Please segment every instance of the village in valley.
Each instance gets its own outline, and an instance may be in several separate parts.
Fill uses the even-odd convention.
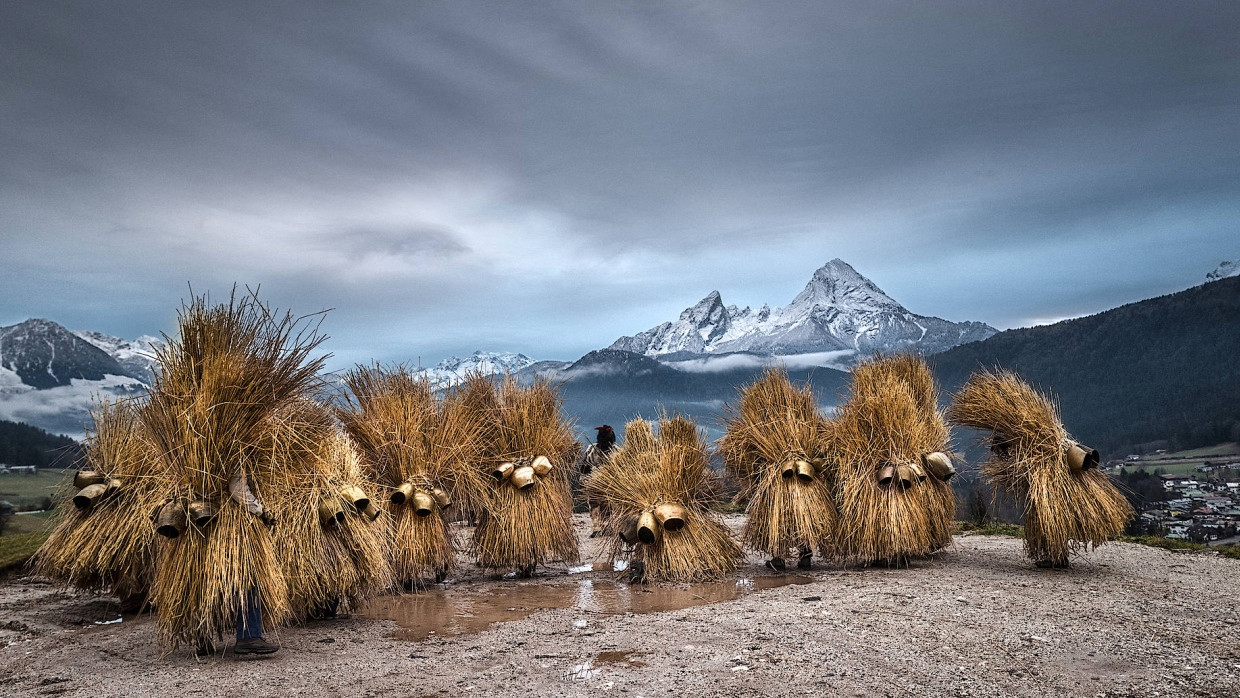
[[[1240,446],[1232,442],[1213,447],[1173,453],[1160,448],[1149,454],[1131,454],[1121,461],[1112,461],[1105,469],[1114,477],[1118,477],[1129,485],[1142,479],[1155,478],[1162,489],[1142,488],[1142,501],[1136,502],[1139,518],[1134,524],[1142,534],[1162,536],[1169,539],[1214,545],[1235,544],[1240,540]]]

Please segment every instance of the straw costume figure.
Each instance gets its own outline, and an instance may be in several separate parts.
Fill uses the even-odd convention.
[[[974,374],[954,398],[948,414],[954,423],[990,432],[991,457],[982,467],[982,474],[1001,490],[1016,497],[1024,506],[1026,553],[1041,567],[1068,567],[1070,552],[1098,545],[1119,534],[1134,513],[1132,507],[1104,473],[1098,471],[1099,453],[1074,441],[1063,426],[1055,403],[1009,371],[982,371]]]
[[[367,471],[381,486],[381,492],[391,516],[389,553],[397,582],[410,588],[421,587],[427,580],[442,581],[456,564],[456,549],[447,517],[455,499],[473,502],[479,498],[485,484],[475,466],[482,441],[473,414],[457,396],[438,400],[426,378],[414,377],[405,367],[386,369],[375,367],[353,369],[344,379],[349,389],[345,405],[336,412],[361,451]]]
[[[784,557],[792,548],[797,551],[799,568],[810,569],[814,549],[823,557],[833,556],[834,538],[839,519],[832,497],[834,474],[828,459],[828,425],[817,409],[812,389],[807,385],[799,390],[793,386],[784,370],[772,368],[741,392],[739,403],[726,417],[726,432],[719,445],[727,472],[742,485],[737,501],[748,501],[747,521],[741,538],[746,544],[771,556],[766,566],[777,572],[785,569]]]
[[[94,424],[86,442],[86,464],[75,473],[69,496],[55,510],[56,527],[35,556],[35,568],[38,573],[80,588],[109,590],[121,598],[121,611],[136,612],[143,605],[152,580],[156,539],[150,514],[164,502],[163,480],[157,455],[138,416],[139,407],[133,401],[99,402],[92,411]]]
[[[514,568],[520,577],[531,577],[537,565],[551,559],[574,564],[580,557],[572,520],[573,507],[569,469],[577,460],[579,446],[569,423],[562,418],[560,394],[547,382],[539,381],[525,387],[509,376],[492,397],[484,393],[489,380],[481,378],[466,383],[460,399],[486,421],[479,432],[484,435],[485,444],[479,472],[488,481],[473,540],[474,552],[481,567],[498,570]]]
[[[638,418],[626,424],[624,445],[614,450],[612,456],[585,480],[586,495],[605,502],[608,515],[603,531],[613,537],[612,560],[631,554],[630,570],[633,581],[690,582],[721,578],[735,571],[744,559],[742,551],[719,516],[709,509],[721,491],[709,467],[705,442],[692,422],[678,416],[660,420],[657,439],[650,422]]]
[[[277,520],[261,499],[280,490],[282,476],[277,461],[263,456],[277,410],[304,396],[313,385],[324,359],[309,356],[324,338],[287,314],[278,317],[254,298],[233,296],[227,305],[209,306],[201,296],[182,308],[178,316],[179,334],[156,353],[160,369],[142,418],[167,474],[167,502],[157,514],[157,531],[169,538],[159,555],[151,592],[161,644],[172,648],[185,641],[202,653],[213,651],[215,641],[226,632],[238,629],[237,653],[269,653],[277,649],[261,637],[262,625],[280,625],[293,618],[288,586],[272,532]]]
[[[274,544],[287,584],[288,599],[293,618],[300,621],[334,617],[341,602],[355,609],[363,600],[391,586],[391,572],[387,557],[387,524],[370,496],[378,490],[363,474],[354,445],[337,427],[328,409],[315,401],[304,399],[291,401],[273,414],[263,455],[275,476],[272,485],[263,492],[265,506],[281,525]]]
[[[911,557],[926,556],[950,543],[955,521],[954,495],[947,481],[955,473],[949,454],[949,428],[937,406],[937,389],[924,359],[915,355],[895,355],[856,366],[853,370],[852,396],[838,411],[831,428],[831,454],[839,468],[838,498],[841,524],[838,548],[843,559],[864,564],[905,565]]]

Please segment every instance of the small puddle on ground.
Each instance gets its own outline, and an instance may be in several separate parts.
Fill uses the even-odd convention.
[[[479,633],[496,623],[522,619],[540,611],[554,609],[574,609],[592,614],[613,615],[628,613],[641,614],[676,610],[731,600],[755,591],[785,586],[812,583],[815,578],[799,575],[785,575],[676,587],[663,587],[655,585],[632,585],[614,582],[583,579],[573,584],[518,583],[475,589],[436,589],[411,595],[381,597],[368,602],[359,615],[376,619],[392,620],[402,627],[391,637],[419,642],[431,636],[455,636]]]
[[[625,651],[610,650],[599,652],[594,661],[601,664],[605,664],[618,665],[632,667],[645,667],[647,663],[633,658],[634,655],[642,656],[649,653],[631,650]]]
[[[613,650],[600,652],[592,659],[587,660],[581,664],[573,665],[566,673],[564,678],[568,681],[580,681],[592,679],[604,673],[604,669],[600,665],[608,665],[614,667],[645,667],[646,663],[638,660],[632,659],[632,655],[645,655],[649,653],[631,650],[627,651],[619,651]]]

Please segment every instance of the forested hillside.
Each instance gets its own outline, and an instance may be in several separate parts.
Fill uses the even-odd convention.
[[[59,436],[26,424],[0,419],[0,464],[13,466],[68,467],[75,465],[81,454],[81,447],[79,443],[65,436]]]
[[[983,341],[960,346],[929,358],[946,392],[956,390],[976,368],[997,366],[1014,370],[1040,388],[1058,396],[1066,425],[1079,439],[1111,454],[1129,452],[1141,444],[1165,439],[1174,450],[1240,439],[1240,276],[1206,284],[1185,291],[1126,305],[1103,313],[1040,327],[1004,331]]]

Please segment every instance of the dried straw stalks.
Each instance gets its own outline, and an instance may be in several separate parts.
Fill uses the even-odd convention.
[[[610,557],[613,561],[630,551],[635,562],[644,564],[644,578],[650,581],[691,582],[722,578],[738,569],[744,555],[720,517],[709,508],[719,497],[718,482],[708,466],[706,443],[693,423],[680,416],[660,419],[657,439],[650,422],[638,419],[626,424],[624,444],[612,452],[611,457],[583,480],[587,497],[605,502],[608,514],[603,530],[614,538]]]
[[[275,478],[264,494],[264,506],[276,515],[275,547],[285,578],[290,608],[295,619],[303,621],[342,602],[354,608],[363,600],[391,586],[391,570],[387,557],[387,522],[373,505],[360,508],[348,499],[351,492],[360,491],[373,500],[379,489],[364,476],[353,443],[336,427],[328,408],[309,400],[296,400],[282,407],[273,416],[262,454]],[[334,516],[322,517],[329,510]]]
[[[482,444],[481,414],[468,408],[460,393],[437,399],[427,379],[413,376],[405,367],[386,369],[377,366],[356,368],[344,378],[350,393],[336,413],[361,450],[368,475],[381,485],[379,493],[390,516],[389,555],[397,582],[420,588],[428,580],[441,580],[456,564],[456,547],[448,524],[450,514],[462,508],[474,509],[486,492],[486,484],[476,465]]]
[[[106,589],[124,598],[146,595],[152,580],[156,541],[150,515],[164,500],[163,478],[157,454],[138,416],[139,406],[133,401],[99,402],[92,410],[93,428],[87,438],[86,462],[77,477],[89,478],[92,472],[105,482],[115,483],[92,506],[79,510],[68,499],[81,488],[65,489],[55,512],[56,527],[33,559],[38,573],[84,589]]]
[[[838,410],[831,429],[831,453],[839,469],[838,493],[841,524],[838,551],[841,558],[849,562],[903,564],[909,557],[924,556],[950,543],[955,519],[954,495],[946,481],[929,472],[924,459],[932,454],[949,454],[949,429],[937,407],[935,381],[923,359],[913,354],[879,358],[854,368],[851,399]]]
[[[234,630],[239,613],[254,596],[261,605],[266,626],[285,624],[294,615],[272,531],[228,496],[229,479],[244,474],[253,493],[262,498],[280,486],[279,462],[263,456],[273,415],[284,405],[309,393],[325,358],[310,359],[310,355],[325,337],[289,314],[277,316],[252,296],[237,298],[235,292],[226,305],[209,306],[205,297],[195,298],[178,312],[179,334],[156,353],[160,369],[142,420],[167,473],[169,489],[165,494],[177,503],[207,502],[217,515],[204,525],[191,522],[183,534],[162,546],[150,597],[157,610],[157,628],[161,644],[171,648],[182,642],[201,647]]]
[[[517,569],[521,575],[530,576],[537,565],[551,559],[573,564],[580,556],[572,522],[572,497],[570,487],[570,468],[576,461],[580,447],[568,422],[562,417],[560,393],[548,383],[541,380],[524,387],[510,376],[489,396],[485,388],[495,385],[488,379],[476,377],[466,382],[457,399],[482,423],[479,433],[484,436],[483,455],[477,463],[479,475],[487,481],[472,548],[480,566],[492,569]]]
[[[1055,566],[1067,566],[1069,552],[1098,545],[1121,533],[1127,521],[1134,515],[1132,507],[1104,473],[1070,458],[1076,445],[1063,426],[1055,403],[1010,371],[977,371],[953,399],[948,414],[954,423],[989,431],[992,457],[982,467],[982,474],[1000,489],[1015,496],[1024,504],[1026,552],[1032,559]]]
[[[737,500],[748,500],[747,519],[741,538],[746,544],[775,558],[783,558],[791,549],[816,550],[824,557],[834,556],[834,535],[840,521],[832,496],[835,472],[828,458],[829,424],[818,411],[811,387],[794,388],[784,369],[770,368],[764,375],[741,391],[738,405],[726,414],[726,430],[719,447],[727,472],[742,485]]]

